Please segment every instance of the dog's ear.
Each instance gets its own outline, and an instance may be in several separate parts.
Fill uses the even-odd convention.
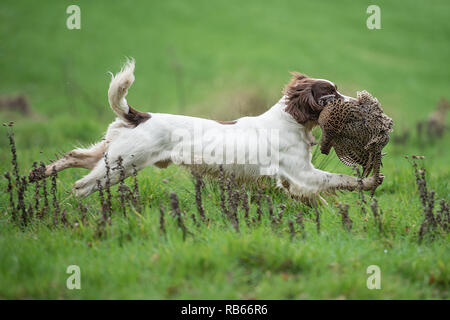
[[[298,72],[291,72],[292,77],[291,82],[295,81],[296,80],[302,80],[308,78],[310,78],[306,75]]]
[[[316,122],[320,113],[323,108],[316,101],[314,96],[313,87],[316,82],[316,80],[300,73],[292,72],[293,77],[285,88],[283,93],[286,97],[286,106],[285,111],[291,115],[297,122],[303,125],[310,121]]]

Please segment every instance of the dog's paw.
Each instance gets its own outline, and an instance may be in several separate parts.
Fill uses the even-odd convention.
[[[385,177],[383,174],[379,174],[378,176],[373,176],[366,178],[363,179],[363,190],[367,191],[372,190],[373,190],[380,185],[381,185]]]
[[[84,198],[90,195],[92,192],[91,188],[73,188],[72,191],[76,197],[83,198]]]
[[[43,179],[46,178],[45,170],[46,169],[42,167],[38,167],[30,171],[29,176],[28,178],[29,182],[35,182]]]
[[[86,181],[80,180],[73,185],[72,192],[78,197],[86,197],[91,194],[94,190],[93,191],[93,186],[89,185]]]
[[[385,177],[383,173],[382,175],[381,172],[378,177],[377,185],[381,185],[383,182]]]

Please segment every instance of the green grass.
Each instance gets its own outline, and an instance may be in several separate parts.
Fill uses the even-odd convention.
[[[136,58],[136,81],[129,95],[130,104],[141,110],[180,113],[209,117],[231,114],[239,107],[227,103],[249,93],[267,101],[267,108],[280,98],[280,91],[293,70],[337,82],[340,92],[355,96],[357,90],[366,89],[380,100],[386,113],[394,118],[396,133],[404,129],[414,130],[417,121],[426,119],[440,97],[448,95],[450,71],[447,67],[450,53],[450,6],[447,1],[379,1],[382,17],[382,30],[368,30],[365,25],[367,1],[236,1],[216,2],[198,1],[78,1],[82,14],[82,30],[67,30],[65,9],[72,1],[3,1],[0,5],[0,95],[23,93],[29,96],[35,115],[28,118],[9,112],[0,112],[1,122],[16,120],[15,133],[22,175],[27,173],[33,161],[48,160],[56,152],[97,141],[114,117],[107,104],[108,71],[117,71],[127,55]],[[308,299],[312,298],[381,299],[449,299],[450,271],[449,234],[440,234],[419,244],[417,235],[423,216],[412,168],[403,155],[424,154],[429,185],[436,193],[436,199],[449,199],[450,157],[448,132],[442,139],[421,144],[414,135],[405,145],[389,143],[382,171],[386,178],[375,194],[383,211],[384,233],[378,233],[370,209],[365,217],[359,208],[357,192],[327,198],[329,205],[321,209],[321,233],[317,234],[314,212],[272,188],[268,189],[276,206],[286,204],[286,218],[278,229],[271,226],[265,209],[262,223],[247,227],[243,221],[238,234],[220,212],[219,193],[215,184],[209,184],[203,195],[207,215],[212,221],[197,228],[189,217],[196,212],[192,180],[187,170],[171,166],[166,171],[148,167],[138,175],[145,209],[124,219],[117,209],[105,238],[95,237],[95,225],[100,213],[98,195],[82,200],[89,208],[89,224],[76,227],[51,227],[51,217],[33,222],[23,230],[11,222],[7,194],[0,194],[0,298],[150,298]],[[169,205],[168,194],[171,190],[177,192],[182,210],[187,212],[186,223],[192,233],[185,241],[167,209],[167,238],[159,233],[159,204]],[[71,185],[87,171],[69,169],[58,176],[59,197],[72,225],[79,219],[77,201],[71,194]],[[81,267],[81,290],[67,290],[65,269],[73,263]],[[300,234],[291,239],[287,223],[299,210],[305,213],[305,238]],[[368,290],[366,268],[374,264],[380,266],[382,275],[381,290]],[[350,216],[355,224],[351,233],[343,229],[336,205],[337,201],[350,204]],[[320,156],[314,162],[329,171],[352,173],[332,155],[320,165],[325,157]],[[7,137],[0,140],[0,170],[11,171]],[[183,84],[184,106],[180,105],[177,79]],[[182,77],[174,71],[173,63],[181,65]],[[0,190],[6,188],[6,179],[1,179]]]

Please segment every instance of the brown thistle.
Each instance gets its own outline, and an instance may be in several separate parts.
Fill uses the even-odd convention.
[[[228,210],[226,206],[225,189],[225,179],[224,170],[222,165],[220,165],[219,168],[219,178],[220,198],[220,203],[222,211],[226,217],[227,215],[228,217]]]
[[[342,224],[345,230],[350,231],[352,230],[353,222],[350,218],[348,213],[349,205],[347,204],[343,204],[339,202],[338,202],[337,206],[341,215],[342,220]]]
[[[304,215],[302,211],[301,210],[297,213],[296,217],[296,221],[300,228],[300,232],[304,235],[305,228],[304,219]]]
[[[277,224],[280,224],[282,221],[284,214],[285,211],[287,207],[285,206],[287,205],[281,204],[279,207],[279,212],[277,217],[275,217],[275,220]]]
[[[101,206],[102,216],[103,221],[106,222],[108,218],[107,209],[107,205],[105,201],[103,190],[100,180],[96,180],[99,197]]]
[[[26,218],[28,222],[32,220],[34,215],[33,208],[32,204],[30,202],[27,209],[27,215],[26,213],[27,217]],[[25,224],[26,224],[25,220],[24,223]]]
[[[84,205],[80,204],[81,221],[81,224],[82,222],[83,226],[86,226],[88,221],[87,218],[87,207]]]
[[[316,208],[314,209],[316,217],[315,221],[316,223],[317,233],[320,234],[321,225],[320,222],[320,211]]]
[[[52,169],[51,178],[51,190],[50,192],[52,196],[52,202],[54,210],[53,223],[55,227],[58,223],[58,218],[60,210],[59,203],[57,197],[57,181],[56,183],[57,176],[57,172],[55,167],[53,165]]]
[[[235,175],[231,174],[227,181],[228,204],[228,216],[233,226],[237,232],[240,232],[239,227],[239,222],[237,212],[238,209],[239,195],[235,190]]]
[[[234,182],[232,174],[231,176],[226,179],[226,187],[228,203],[227,208],[228,206],[228,216],[232,216],[233,214],[234,209],[233,196]]]
[[[166,234],[165,225],[165,208],[162,204],[160,207],[160,229],[161,233],[165,235]]]
[[[27,210],[25,204],[25,193],[27,186],[27,181],[26,177],[22,177],[19,181],[18,192],[18,211],[21,211],[22,215],[21,216],[21,221],[24,227],[27,225]]]
[[[425,158],[422,156],[413,155],[411,164],[413,168],[415,179],[416,177],[416,184],[418,189],[421,202],[423,207],[424,219],[420,227],[418,235],[419,241],[420,243],[427,233],[431,233],[439,225],[439,221],[442,221],[442,212],[438,211],[435,216],[433,211],[435,206],[435,192],[432,190],[428,192],[428,188],[426,178],[426,173],[423,161],[420,168],[418,167],[417,162],[418,159],[422,160]],[[407,156],[404,158],[409,159],[409,157]]]
[[[436,227],[437,224],[433,213],[434,209],[435,199],[435,194],[434,190],[431,190],[428,195],[428,203],[425,209],[425,216],[428,221],[428,222],[433,228]]]
[[[119,156],[116,162],[117,166],[113,169],[115,170],[119,170],[119,182],[118,187],[120,204],[122,208],[123,215],[127,217],[127,213],[125,203],[127,188],[124,182],[125,176],[125,174],[123,164],[123,160],[121,156]]]
[[[263,213],[261,205],[261,194],[258,189],[256,196],[257,212],[257,221],[260,222],[261,222]]]
[[[276,223],[276,219],[274,215],[273,205],[272,200],[270,196],[271,195],[266,195],[266,199],[268,207],[269,213],[269,218],[272,223]]]
[[[197,214],[193,213],[191,214],[191,218],[195,226],[198,227],[200,226],[200,224],[196,217],[196,215]]]
[[[101,207],[102,212],[102,216],[97,220],[96,232],[96,236],[100,238],[101,237],[105,235],[106,235],[106,231],[107,215],[107,210],[104,197],[103,190],[100,180],[96,180],[99,196]]]
[[[244,217],[247,224],[248,226],[250,222],[249,217],[249,209],[248,196],[246,191],[245,188],[242,188],[241,191],[242,198],[241,200],[244,211]]]
[[[378,203],[376,198],[373,198],[373,201],[371,205],[371,209],[374,217],[374,219],[378,227],[380,233],[383,231],[382,218],[383,211],[379,208]]]
[[[178,226],[182,231],[183,235],[183,240],[187,239],[186,238],[187,233],[187,229],[184,223],[184,222],[179,205],[178,197],[177,197],[176,193],[172,192],[170,194],[171,206],[177,220]]]
[[[421,156],[412,155],[412,165],[416,179],[416,183],[418,188],[419,194],[423,208],[426,209],[428,200],[428,194],[426,178],[426,171],[423,165],[423,162],[421,168],[419,169],[417,164],[416,159],[423,159],[423,157]]]
[[[363,190],[363,177],[361,172],[358,166],[354,165],[353,169],[357,178],[358,184],[358,193],[360,201],[361,206],[361,210],[364,216],[367,216],[366,205],[367,204]]]
[[[141,201],[139,189],[139,185],[137,175],[137,169],[135,164],[133,162],[132,166],[133,172],[133,178],[134,184],[132,194],[132,198],[134,206],[139,210],[141,210]]]
[[[16,208],[14,202],[13,193],[13,189],[12,180],[9,172],[6,172],[4,175],[5,177],[8,181],[7,190],[6,190],[9,195],[9,206],[10,206],[12,211],[11,212],[12,219],[15,220],[16,218]]]
[[[437,210],[435,219],[436,223],[437,224],[441,226],[442,230],[449,232],[450,230],[450,215],[449,204],[443,199],[441,199],[439,203],[439,209]]]
[[[35,180],[37,181],[34,181],[35,186],[33,200],[34,198],[34,208],[36,213],[40,212],[39,211],[39,199],[40,197],[39,192],[40,188],[40,184],[39,180]],[[37,171],[37,162],[33,162],[32,168],[33,166],[33,171]]]
[[[202,188],[204,187],[204,183],[200,175],[197,171],[193,170],[191,172],[195,180],[195,195],[197,210],[203,222],[207,220],[206,218],[204,209],[202,201]]]
[[[16,184],[19,184],[21,179],[20,179],[18,163],[17,159],[17,155],[15,142],[13,128],[14,123],[11,120],[8,125],[11,129],[9,130],[7,134],[9,141],[12,156],[11,161],[16,182]]]
[[[295,237],[296,231],[295,232],[294,222],[291,220],[289,220],[288,223],[290,234],[291,239]]]
[[[65,227],[67,227],[69,223],[68,222],[67,216],[66,213],[66,209],[63,209],[61,213],[61,221]]]
[[[48,199],[47,184],[47,179],[44,178],[41,183],[42,189],[42,194],[44,202],[43,206],[39,214],[39,217],[42,218],[44,217],[48,209],[49,205]],[[40,164],[40,168],[41,172],[45,172],[45,166],[43,162],[41,160]]]
[[[105,209],[107,217],[109,224],[111,224],[112,210],[112,204],[111,187],[110,172],[111,170],[109,165],[108,156],[105,152],[104,157],[106,172],[105,190],[106,196]]]

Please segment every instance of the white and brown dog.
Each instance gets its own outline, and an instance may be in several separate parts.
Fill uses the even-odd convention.
[[[316,169],[311,162],[311,150],[315,142],[311,132],[322,109],[320,101],[329,97],[352,99],[339,93],[335,84],[326,80],[313,78],[297,73],[286,87],[282,98],[266,112],[258,116],[241,118],[234,121],[224,122],[179,115],[140,112],[129,106],[125,98],[130,87],[134,81],[134,61],[128,61],[119,73],[112,77],[108,93],[109,104],[118,117],[108,128],[103,140],[86,149],[78,148],[69,152],[62,158],[46,166],[45,176],[51,175],[53,168],[59,171],[69,168],[88,168],[91,172],[75,183],[74,191],[77,196],[88,196],[97,189],[97,181],[104,185],[106,181],[106,166],[103,157],[105,152],[111,165],[121,156],[125,175],[130,176],[133,171],[132,166],[139,170],[151,164],[163,169],[172,163],[193,166],[210,174],[217,175],[222,164],[226,173],[233,173],[238,180],[254,180],[262,176],[271,175],[276,179],[277,185],[299,199],[314,202],[321,200],[320,193],[338,190],[355,190],[360,184],[357,178],[342,174],[335,174]],[[362,180],[362,188],[369,190],[375,185],[375,179],[371,177]],[[109,183],[114,184],[119,182],[119,170],[111,170]],[[270,155],[268,161],[262,155]]]

